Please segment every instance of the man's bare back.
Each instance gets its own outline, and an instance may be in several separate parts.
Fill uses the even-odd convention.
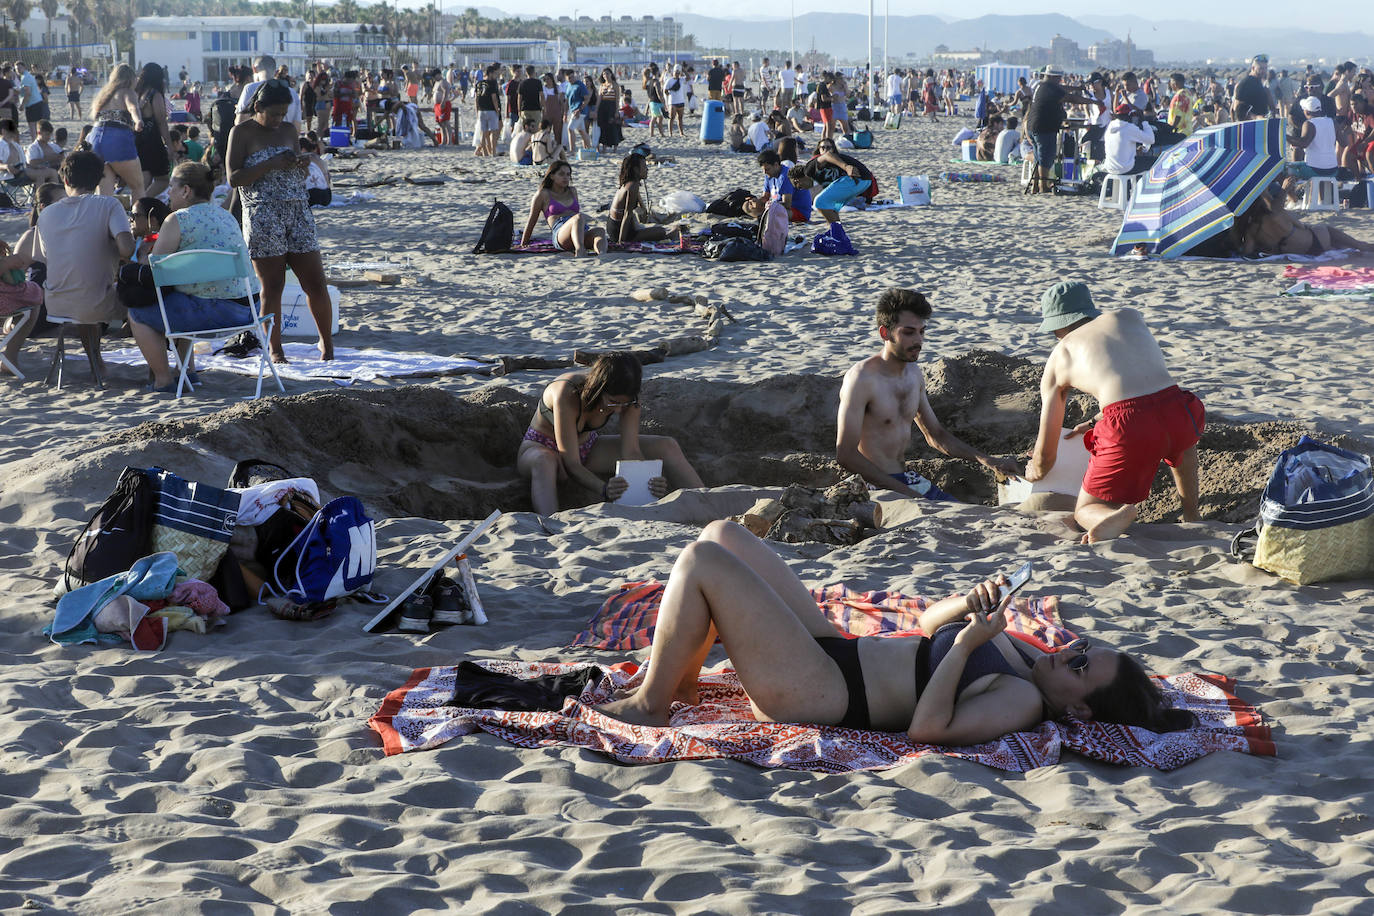
[[[1163,354],[1139,311],[1127,307],[1107,312],[1070,332],[1056,346],[1047,364],[1041,389],[1071,387],[1092,395],[1101,406],[1159,391],[1174,384],[1166,366]]]

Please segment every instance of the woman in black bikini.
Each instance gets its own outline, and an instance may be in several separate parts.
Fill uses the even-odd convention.
[[[639,435],[641,412],[638,400],[643,370],[637,359],[626,352],[599,356],[588,372],[563,374],[543,391],[517,454],[517,470],[531,480],[531,495],[534,511],[547,516],[559,510],[557,482],[569,479],[608,502],[617,499],[628,489],[628,481],[618,476],[602,479],[614,472],[617,460],[662,459],[664,476],[649,481],[649,492],[659,499],[675,488],[700,488],[705,485],[688,462],[676,441],[669,437]],[[619,435],[603,435],[599,433],[616,414],[620,415]]]
[[[144,196],[155,197],[168,187],[171,165],[171,140],[167,117],[165,75],[160,65],[151,63],[145,65],[133,87],[133,92],[138,101],[141,123],[136,131],[135,143],[144,179]]]
[[[707,525],[700,538],[680,554],[664,591],[644,683],[637,690],[599,708],[608,715],[636,724],[666,725],[671,701],[695,702],[698,673],[718,634],[760,721],[803,722],[906,733],[913,742],[952,745],[974,745],[1069,714],[1165,731],[1188,727],[1193,721],[1190,713],[1165,706],[1157,688],[1131,656],[1079,640],[1055,653],[1044,653],[1006,634],[997,581],[984,581],[967,594],[935,602],[921,615],[919,626],[932,637],[843,639],[824,615],[800,580],[773,551],[738,524],[717,521]]]
[[[641,184],[648,176],[647,164],[643,154],[631,153],[622,161],[618,181],[619,186],[611,204],[606,225],[607,236],[613,244],[659,241],[667,238],[670,232],[669,228],[659,225],[641,226],[635,214],[642,209],[647,210],[642,199]]]

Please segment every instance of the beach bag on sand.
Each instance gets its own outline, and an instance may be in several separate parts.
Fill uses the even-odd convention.
[[[761,247],[772,257],[782,256],[785,248],[789,226],[789,216],[786,210],[777,199],[770,199],[759,221],[758,241]]]
[[[874,141],[874,137],[872,131],[868,129],[864,129],[855,132],[849,136],[854,148],[859,149],[868,149],[872,148]]]
[[[1232,554],[1249,560],[1252,544],[1254,565],[1300,585],[1316,582],[1374,576],[1374,475],[1369,458],[1303,436],[1296,446],[1281,453],[1261,499],[1259,518],[1253,530],[1242,532],[1233,540]]]
[[[707,232],[708,238],[716,239],[739,238],[755,238],[758,232],[758,225],[751,222],[742,222],[732,220],[713,223]]]
[[[156,495],[156,503],[153,520],[151,547],[152,552],[170,552],[176,554],[179,566],[190,578],[207,580],[212,577],[227,552],[235,528],[240,501],[239,494],[198,482],[188,481],[161,468],[149,468]]]
[[[841,224],[833,222],[830,227],[813,238],[812,249],[814,253],[830,255],[856,255],[857,253]]]
[[[706,212],[727,217],[738,217],[744,215],[744,205],[752,196],[749,191],[741,188],[736,188],[722,197],[715,200],[706,206]]]
[[[726,262],[753,261],[766,261],[771,259],[769,253],[751,238],[710,239],[703,244],[702,253],[704,258]]]
[[[514,224],[513,213],[510,208],[499,200],[495,200],[489,213],[478,241],[473,250],[473,254],[486,253],[501,253],[510,251],[514,232]]]
[[[121,473],[113,492],[93,515],[76,539],[69,552],[59,590],[64,592],[129,570],[135,561],[150,553],[156,494],[149,471],[126,466]]]
[[[706,203],[704,199],[692,193],[678,190],[665,195],[660,199],[658,211],[668,213],[700,213],[706,209]]]
[[[900,129],[902,118],[902,112],[896,110],[887,112],[883,127],[886,130],[896,130]]]
[[[928,176],[898,176],[898,190],[901,203],[906,205],[921,206],[929,206],[931,202],[930,182]]]
[[[346,496],[335,499],[319,510],[275,561],[265,584],[268,591],[300,604],[321,603],[346,596],[370,586],[376,566],[375,526],[356,497]]]

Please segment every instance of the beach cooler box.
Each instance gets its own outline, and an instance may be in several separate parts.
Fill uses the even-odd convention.
[[[1019,478],[998,484],[998,495],[999,505],[1019,505],[1035,497],[1037,502],[1045,501],[1045,508],[1069,510],[1073,508],[1086,473],[1090,456],[1083,443],[1083,435],[1061,439],[1055,465],[1047,476],[1039,481],[1032,483]]]
[[[724,139],[725,121],[724,106],[721,100],[708,100],[704,104],[699,136],[701,143],[712,144],[721,144]]]
[[[329,146],[341,149],[350,147],[352,143],[349,130],[347,126],[340,125],[331,127],[329,137]]]
[[[295,337],[314,338],[319,335],[305,295],[294,275],[288,271],[282,297],[282,308],[281,317],[283,337]],[[340,303],[340,290],[332,285],[327,287],[332,309],[331,334],[339,334]]]
[[[961,142],[961,157],[963,161],[972,162],[977,161],[977,139],[966,139]]]

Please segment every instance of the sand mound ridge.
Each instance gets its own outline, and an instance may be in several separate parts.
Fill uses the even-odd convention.
[[[134,463],[140,454],[157,464],[178,445],[207,460],[214,483],[236,460],[259,456],[321,481],[327,491],[360,495],[371,510],[388,517],[476,518],[493,510],[528,510],[528,488],[513,471],[520,437],[534,410],[534,397],[495,385],[461,397],[432,387],[412,386],[370,392],[321,391],[242,404],[192,421],[142,424],[100,441],[98,450],[77,443],[66,460],[77,467],[115,450]],[[844,475],[833,459],[840,378],[813,375],[780,375],[748,383],[660,378],[645,382],[645,432],[677,437],[709,486],[730,484],[830,486]],[[984,350],[934,361],[926,368],[931,403],[944,424],[967,442],[996,455],[1024,455],[1033,442],[1038,422],[1040,367],[1033,362]],[[1204,517],[1231,523],[1250,520],[1278,452],[1294,443],[1305,429],[1297,423],[1234,424],[1212,417],[1202,438],[1202,505]],[[939,456],[916,434],[907,463],[965,502],[995,503],[995,480],[975,463]],[[1168,472],[1162,468],[1140,516],[1144,522],[1177,519],[1179,506]],[[1077,394],[1071,398],[1065,423],[1076,424],[1093,410],[1092,400]],[[565,492],[565,506],[576,505],[581,494]],[[169,468],[189,477],[197,469]]]

